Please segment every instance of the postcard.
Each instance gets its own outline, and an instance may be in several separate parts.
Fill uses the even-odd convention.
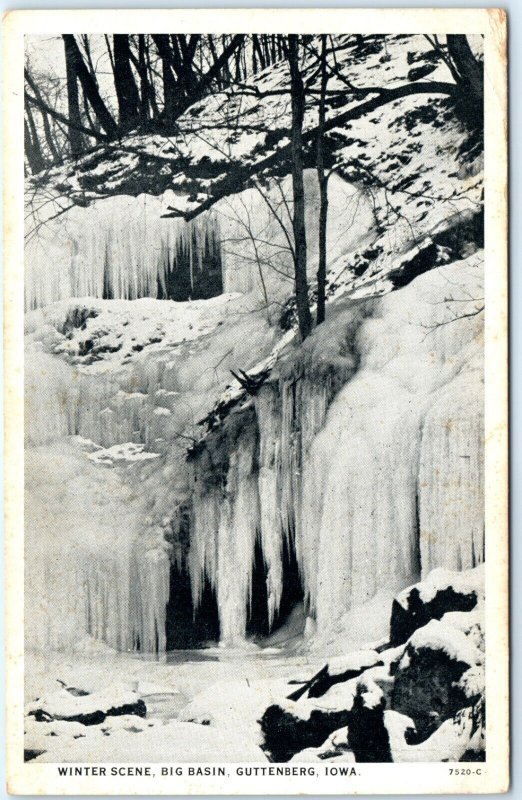
[[[72,795],[492,793],[508,789],[507,165],[506,16],[498,9],[317,10],[15,11],[5,15],[5,280],[8,791],[14,794]]]

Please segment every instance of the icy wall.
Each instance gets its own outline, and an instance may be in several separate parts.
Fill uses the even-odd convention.
[[[284,537],[293,536],[307,604],[319,630],[324,633],[344,616],[347,627],[373,598],[392,594],[437,566],[453,569],[471,568],[483,560],[483,399],[481,303],[482,255],[478,254],[420,276],[407,287],[377,300],[355,303],[340,300],[325,323],[307,340],[301,353],[283,359],[256,397],[226,422],[223,431],[209,436],[206,449],[197,461],[190,565],[196,596],[205,573],[218,592],[223,640],[233,642],[243,635],[257,530],[267,568],[268,614],[273,619],[282,596],[282,551]]]
[[[28,647],[61,649],[80,645],[87,634],[120,650],[162,651],[165,647],[165,610],[169,595],[169,577],[178,508],[187,498],[189,474],[185,460],[186,447],[199,432],[197,421],[208,412],[231,378],[230,369],[248,368],[274,347],[274,333],[263,314],[252,309],[240,295],[223,295],[209,300],[181,303],[148,299],[129,301],[63,301],[26,314],[25,382],[26,492],[25,542],[26,548],[26,631]]]
[[[34,309],[64,298],[81,297],[116,299],[132,299],[144,297],[168,297],[179,300],[221,293],[222,282],[218,223],[215,214],[206,214],[189,223],[179,219],[164,219],[160,217],[169,203],[171,192],[160,198],[144,194],[137,197],[117,196],[98,201],[86,207],[74,206],[61,214],[58,203],[42,203],[42,211],[35,207],[35,200],[29,208],[25,250],[25,309]]]
[[[261,307],[271,309],[274,316],[281,312],[281,303],[293,293],[293,264],[291,250],[291,181],[287,177],[269,185],[252,188],[222,200],[209,212],[204,213],[188,223],[179,218],[161,218],[170,205],[177,201],[173,191],[168,191],[159,197],[141,195],[137,197],[117,196],[97,201],[86,207],[75,206],[61,213],[61,205],[41,199],[41,211],[35,198],[28,207],[28,226],[25,249],[25,305],[27,310],[43,307],[59,300],[77,297],[116,299],[154,298],[180,300],[215,296],[223,291],[249,293]],[[330,268],[335,270],[337,260],[363,242],[374,222],[369,200],[358,190],[334,174],[329,180],[329,206],[328,235]],[[315,170],[306,170],[305,178],[309,276],[313,278],[317,270],[318,247],[316,236],[319,196]]]
[[[261,546],[266,569],[268,619],[276,618],[284,587],[282,555],[286,538],[294,543],[307,606],[320,634],[366,621],[367,604],[396,592],[436,566],[462,570],[483,561],[483,492],[482,259],[479,251],[464,260],[432,270],[401,289],[379,298],[352,300],[345,297],[331,303],[327,321],[300,347],[288,343],[263,387],[232,410],[186,462],[186,448],[202,434],[197,422],[207,414],[230,380],[230,370],[248,369],[272,351],[278,335],[251,298],[229,294],[206,301],[175,303],[155,300],[64,302],[27,314],[27,515],[27,583],[35,588],[27,610],[29,642],[38,646],[67,647],[87,633],[117,648],[164,648],[165,611],[169,590],[169,556],[189,571],[196,605],[207,581],[216,593],[223,643],[236,644],[244,639],[250,604],[256,537]]]

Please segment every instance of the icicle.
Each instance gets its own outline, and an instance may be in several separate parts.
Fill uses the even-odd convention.
[[[224,466],[218,463],[223,454],[206,452],[196,466],[196,488],[193,500],[193,522],[189,560],[193,599],[196,604],[200,602],[205,576],[216,591],[219,613],[222,643],[237,644],[244,639],[251,588],[251,580],[256,536],[259,526],[259,504],[255,461],[257,445],[255,420],[251,419],[242,429],[236,445],[226,457],[226,478],[220,473]],[[227,447],[227,442],[221,442],[220,447]]]
[[[133,650],[138,640],[142,650],[153,652],[164,649],[165,610],[168,599],[170,565],[167,545],[160,530],[143,531],[146,501],[113,470],[97,467],[71,442],[62,439],[54,445],[28,449],[26,455],[26,501],[25,512],[26,582],[31,588],[26,597],[26,635],[28,648],[70,649],[90,635],[117,650]]]
[[[280,604],[283,588],[282,550],[283,546],[283,535],[288,532],[288,528],[282,526],[281,503],[281,431],[280,397],[276,386],[269,384],[261,388],[256,398],[256,413],[260,436],[258,488],[260,515],[260,541],[267,572],[268,619],[270,628]]]
[[[192,293],[194,295],[195,273],[201,274],[212,266],[203,262],[203,248],[207,237],[219,252],[220,242],[217,217],[213,212],[206,213],[188,223],[180,219],[162,219],[162,199],[141,194],[138,198],[118,196],[96,202],[85,208],[76,207],[28,232],[25,250],[25,309],[34,309],[68,297],[86,297],[116,299],[133,299],[143,297],[158,297],[158,289],[166,290],[168,272],[177,273],[180,250],[189,253]],[[33,224],[29,215],[29,225]]]

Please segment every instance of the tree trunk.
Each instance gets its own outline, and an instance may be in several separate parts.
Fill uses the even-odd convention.
[[[52,132],[48,114],[45,110],[46,103],[38,86],[34,80],[30,75],[28,68],[25,69],[25,77],[32,89],[37,100],[39,100],[41,104],[39,110],[41,115],[45,138],[52,161],[56,163],[61,160]]]
[[[447,35],[447,41],[448,51],[460,77],[463,85],[468,86],[478,100],[483,98],[483,70],[482,65],[475,57],[469,45],[466,35]]]
[[[305,94],[303,81],[299,66],[299,54],[298,35],[291,33],[288,37],[288,57],[291,79],[291,99],[292,121],[291,149],[292,167],[293,197],[294,204],[293,213],[293,228],[295,247],[295,277],[296,301],[300,335],[303,341],[310,333],[312,328],[312,320],[309,303],[307,273],[307,255],[305,217],[305,207],[303,165],[303,142],[302,133],[305,105]]]
[[[83,150],[84,145],[82,135],[78,129],[81,124],[81,117],[79,103],[79,97],[76,72],[74,60],[74,54],[71,48],[70,36],[68,40],[64,37],[66,72],[67,95],[68,101],[68,116],[72,126],[68,128],[68,135],[71,153],[73,157],[78,156]]]
[[[62,34],[66,49],[69,55],[70,62],[86,96],[101,126],[104,130],[109,138],[115,138],[117,135],[117,127],[115,122],[102,99],[95,81],[85,64],[73,34]]]
[[[136,127],[139,121],[139,96],[130,61],[130,53],[129,36],[125,34],[113,34],[114,67],[114,77],[116,93],[118,102],[119,122],[120,131],[124,133]]]
[[[479,129],[483,127],[483,105],[484,87],[483,66],[475,57],[469,45],[466,35],[447,35],[447,42],[448,52],[454,67],[454,74],[456,79],[458,108],[462,111],[466,121],[472,128]]]
[[[24,121],[24,134],[25,152],[30,169],[33,174],[40,172],[45,166],[45,162],[36,133],[34,122],[30,109],[31,108],[27,108],[27,117]]]
[[[139,33],[138,38],[138,58],[140,82],[140,96],[139,107],[140,123],[143,129],[147,126],[149,111],[149,90],[147,73],[146,50],[145,35]]]
[[[321,78],[318,123],[317,144],[317,169],[320,197],[319,226],[319,254],[317,278],[317,324],[323,323],[325,317],[326,293],[326,247],[328,200],[327,183],[328,179],[325,175],[324,156],[324,145],[325,101],[328,79],[326,57],[326,35],[322,34],[321,39]]]
[[[153,34],[153,39],[157,47],[162,63],[163,92],[164,98],[164,119],[167,127],[172,125],[176,117],[176,101],[177,97],[176,82],[172,71],[171,62],[172,56],[168,34]]]

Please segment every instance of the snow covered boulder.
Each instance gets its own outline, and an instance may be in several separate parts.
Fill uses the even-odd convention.
[[[355,757],[350,748],[348,737],[348,727],[346,726],[332,733],[325,742],[320,746],[316,748],[308,748],[296,754],[291,760],[297,762],[316,762],[335,758],[337,762],[339,761],[352,763],[355,762]]]
[[[446,720],[453,717],[462,709],[471,705],[478,700],[481,694],[481,685],[476,675],[483,663],[483,654],[475,645],[474,641],[461,630],[441,621],[432,620],[425,626],[417,630],[409,640],[397,668],[391,698],[392,709],[413,719],[419,741],[423,741]],[[467,673],[469,680],[463,678]]]
[[[37,722],[49,722],[55,720],[61,720],[69,722],[77,722],[83,725],[97,725],[104,721],[108,716],[133,715],[144,718],[146,714],[146,705],[136,692],[122,689],[118,687],[110,687],[103,691],[91,693],[78,693],[65,688],[43,697],[29,705],[26,710],[27,715],[34,717]]]
[[[416,762],[472,762],[485,760],[485,709],[483,700],[479,700],[475,705],[462,709],[453,717],[444,721],[436,731],[428,738],[420,742],[412,720],[396,711],[388,710],[384,712],[384,722],[388,733],[393,761],[409,763]]]
[[[268,707],[260,720],[261,729],[264,737],[262,748],[274,762],[286,762],[292,759],[298,752],[312,748],[319,748],[333,732],[347,725],[350,715],[349,710],[337,710],[326,708],[318,708],[308,703],[301,705],[295,704],[290,701],[283,704],[275,704]]]
[[[484,576],[483,564],[474,569],[463,572],[455,572],[444,569],[436,569],[429,573],[426,579],[402,591],[393,602],[390,624],[390,641],[393,647],[406,642],[415,631],[434,619],[439,620],[448,612],[468,612],[475,608],[483,596]]]

